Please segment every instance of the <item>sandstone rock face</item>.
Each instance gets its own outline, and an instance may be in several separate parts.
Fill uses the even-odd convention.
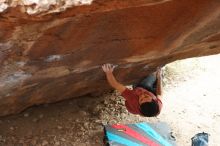
[[[191,57],[208,55],[220,53],[220,0],[193,0],[189,1],[183,0],[128,0],[124,1],[118,0],[78,0],[70,2],[68,1],[49,1],[44,5],[39,3],[35,3],[30,0],[23,0],[22,3],[14,2],[8,3],[3,0],[0,5],[0,111],[0,116],[6,115],[19,112],[30,106],[35,105],[54,102],[69,98],[77,97],[89,94],[97,94],[111,89],[107,83],[104,74],[101,69],[101,65],[105,63],[111,63],[119,65],[115,71],[116,78],[121,82],[125,84],[129,84],[136,82],[147,74],[153,72],[156,67],[177,60]]]

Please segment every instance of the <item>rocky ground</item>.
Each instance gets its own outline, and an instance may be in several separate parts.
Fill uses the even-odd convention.
[[[219,101],[220,93],[220,76],[219,78],[220,71],[219,67],[220,59],[220,55],[213,56],[193,59],[189,59],[182,61],[178,61],[168,65],[164,69],[164,100],[163,98],[164,106],[162,112],[158,117],[152,118],[145,118],[135,115],[129,114],[124,106],[124,99],[119,96],[117,92],[107,93],[100,97],[85,97],[65,101],[53,104],[47,104],[30,108],[19,114],[0,118],[0,146],[97,146],[102,145],[103,131],[102,124],[127,123],[131,123],[143,121],[152,122],[166,122],[170,127],[172,131],[170,134],[176,141],[178,145],[183,146],[191,145],[191,139],[196,133],[204,131],[210,133],[210,146],[217,146],[220,141],[219,137],[220,133],[219,129],[220,115],[220,105]]]

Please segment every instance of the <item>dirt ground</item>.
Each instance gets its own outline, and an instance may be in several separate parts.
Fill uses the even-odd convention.
[[[30,108],[19,114],[0,118],[0,146],[102,146],[103,130],[102,124],[127,123],[133,123],[143,121],[155,123],[156,122],[166,122],[170,127],[172,132],[170,134],[175,139],[178,146],[191,146],[191,139],[197,132],[206,132],[210,134],[209,142],[210,146],[219,146],[220,141],[219,137],[220,133],[220,79],[219,75],[220,73],[220,55],[206,57],[190,59],[175,62],[166,66],[164,69],[164,97],[163,101],[164,105],[162,112],[158,117],[152,118],[145,118],[135,115],[129,114],[124,106],[124,99],[115,92],[106,94],[100,97],[85,97],[77,99],[73,99],[53,104],[47,104]]]

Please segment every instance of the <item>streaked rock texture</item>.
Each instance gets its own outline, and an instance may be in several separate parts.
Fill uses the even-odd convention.
[[[82,96],[88,94],[98,94],[111,89],[106,82],[104,74],[100,68],[103,63],[113,63],[118,65],[115,71],[115,75],[119,81],[125,84],[129,84],[136,82],[147,74],[153,72],[156,67],[177,60],[191,57],[208,55],[220,53],[220,0],[190,0],[192,1],[181,0],[92,0],[83,1],[77,0],[71,3],[66,3],[69,1],[47,1],[46,6],[26,0],[21,3],[17,1],[9,3],[3,0],[0,6],[1,13],[0,14],[0,116],[6,115],[19,112],[30,106],[35,105],[54,102],[70,98]]]

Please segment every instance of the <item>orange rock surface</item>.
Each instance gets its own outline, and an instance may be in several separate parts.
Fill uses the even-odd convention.
[[[219,0],[193,0],[189,1],[183,0],[128,0],[124,1],[118,0],[96,0],[87,5],[73,6],[60,12],[53,11],[57,6],[50,7],[49,10],[30,15],[25,12],[26,6],[9,7],[0,14],[0,116],[6,115],[19,112],[30,106],[45,103],[51,103],[66,99],[90,94],[97,95],[111,89],[107,83],[104,74],[101,69],[101,65],[105,63],[111,63],[119,65],[115,71],[116,78],[121,82],[125,84],[130,84],[136,82],[149,73],[154,72],[157,66],[161,66],[173,61],[186,58],[215,54],[220,53],[220,4]]]

